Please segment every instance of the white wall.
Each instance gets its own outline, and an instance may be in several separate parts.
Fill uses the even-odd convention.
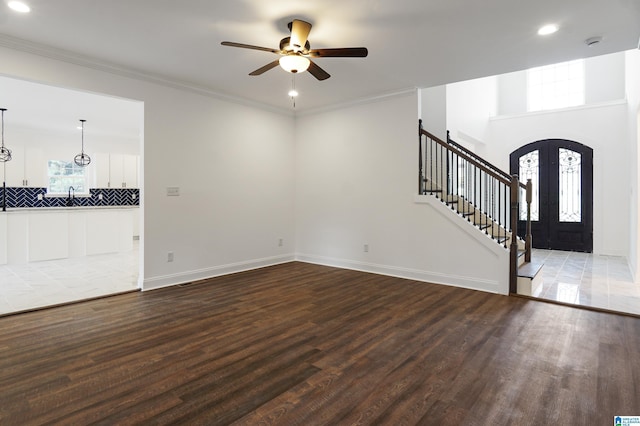
[[[145,81],[6,48],[0,48],[0,73],[54,85],[144,101],[144,124],[142,209],[144,217],[144,227],[142,235],[144,258],[144,288],[152,288],[293,259],[294,247],[294,117]],[[180,197],[166,197],[166,186],[180,186]],[[174,251],[176,261],[167,263],[167,251]],[[278,238],[284,239],[284,247],[278,247]]]
[[[585,59],[585,103],[588,104],[605,102],[619,100],[625,98],[625,52],[618,52],[611,54],[598,56]]]
[[[625,98],[625,51],[611,54],[598,56],[585,59],[585,104],[591,104],[620,100]],[[514,115],[527,113],[527,72],[525,70],[504,74],[497,76],[497,85],[498,89],[497,98],[497,115]],[[481,80],[473,84],[480,84]]]
[[[630,246],[629,263],[636,282],[640,282],[640,228],[639,224],[640,212],[640,196],[638,192],[640,185],[640,105],[640,50],[627,51],[625,56],[626,60],[626,96],[628,104],[628,120],[629,146],[630,153],[628,161],[631,182],[630,189],[630,226],[629,224]]]
[[[447,97],[446,114],[447,127],[450,132],[451,138],[475,152],[485,143],[489,117],[495,116],[497,112],[497,76],[483,78],[466,81],[446,86]]]
[[[417,95],[404,95],[382,101],[299,117],[297,121],[296,185],[296,230],[298,258],[307,261],[503,293],[507,293],[508,261],[500,255],[507,252],[477,231],[469,233],[465,226],[471,226],[441,203],[416,202],[417,184]],[[368,245],[369,251],[364,252],[364,245]]]
[[[630,171],[626,164],[630,154],[627,124],[627,108],[624,102],[612,105],[606,104],[596,107],[537,113],[491,120],[487,138],[490,142],[482,155],[490,162],[509,172],[509,154],[518,148],[531,142],[552,138],[573,140],[593,148],[594,194],[593,204],[594,210],[594,254],[628,256],[629,251]]]
[[[526,71],[510,73],[491,78],[480,79],[447,85],[446,121],[453,139],[459,142],[470,141],[467,146],[492,163],[509,172],[509,154],[517,148],[535,141],[550,138],[570,139],[594,148],[594,253],[629,257],[630,246],[630,200],[632,171],[637,167],[627,166],[635,141],[630,144],[629,114],[625,99],[625,52],[585,59],[586,106],[562,110],[526,113]],[[493,118],[491,112],[493,107],[501,115]],[[636,72],[630,78],[637,82],[640,73]],[[461,137],[468,133],[478,140]],[[493,92],[494,103],[488,99]]]
[[[419,90],[420,117],[423,121],[423,128],[435,136],[439,137],[443,141],[447,141],[447,112],[446,108],[447,102],[447,89],[445,85],[428,88]]]

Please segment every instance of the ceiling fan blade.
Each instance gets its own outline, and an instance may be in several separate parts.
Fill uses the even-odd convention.
[[[226,41],[224,41],[220,43],[225,46],[243,48],[264,51],[274,53],[279,53],[279,51],[275,49],[257,46],[245,44]]]
[[[367,57],[368,53],[368,49],[364,47],[352,47],[350,48],[339,48],[319,49],[315,49],[308,52],[308,55],[312,57]]]
[[[310,64],[308,69],[309,73],[313,75],[316,79],[320,80],[320,81],[328,79],[331,76],[327,72],[312,61],[310,61]]]
[[[269,70],[279,65],[279,60],[276,60],[250,73],[249,75],[254,76],[260,75]]]
[[[306,21],[298,20],[293,20],[290,27],[291,33],[290,44],[295,51],[298,51],[304,48],[308,38],[312,25]]]

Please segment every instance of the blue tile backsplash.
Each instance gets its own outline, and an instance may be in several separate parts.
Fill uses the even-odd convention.
[[[139,205],[139,188],[110,188],[108,189],[90,189],[91,197],[84,197],[76,196],[74,202],[74,206],[84,206],[88,207],[99,206],[135,206]],[[46,188],[6,187],[6,208],[27,207],[65,207],[67,204],[67,197],[46,197]],[[2,201],[2,188],[0,185],[0,204]],[[39,194],[42,194],[42,200],[37,199]],[[98,199],[100,194],[102,194],[102,200]]]

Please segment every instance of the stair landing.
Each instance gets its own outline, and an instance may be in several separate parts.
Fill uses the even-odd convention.
[[[517,294],[536,297],[540,296],[543,288],[542,283],[543,281],[541,271],[544,263],[539,261],[532,261],[530,262],[526,262],[519,266],[517,275]]]

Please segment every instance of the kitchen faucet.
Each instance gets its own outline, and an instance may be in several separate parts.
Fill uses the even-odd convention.
[[[71,207],[72,206],[74,205],[75,193],[75,188],[72,186],[70,186],[68,192],[67,206]],[[73,192],[73,198],[72,195],[72,190]]]

